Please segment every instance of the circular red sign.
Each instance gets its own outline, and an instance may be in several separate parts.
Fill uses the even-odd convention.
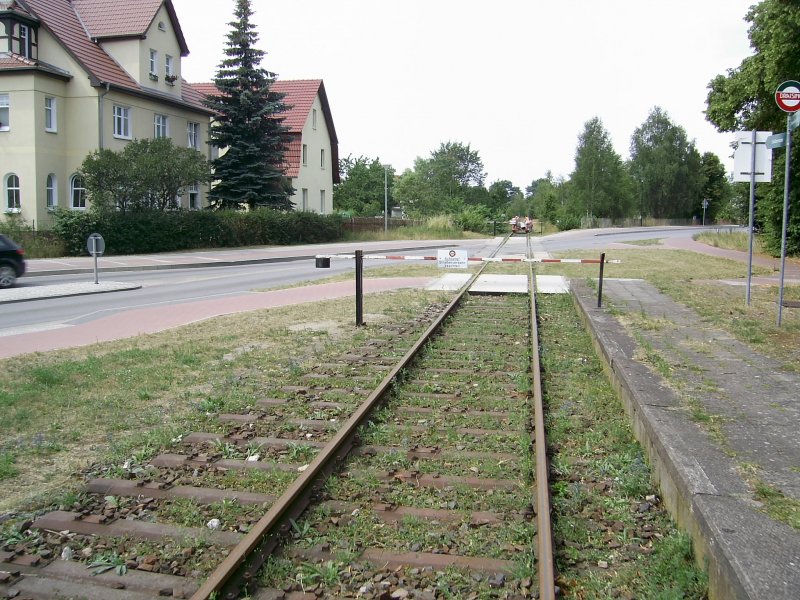
[[[785,112],[795,112],[800,110],[800,82],[792,80],[783,82],[779,85],[775,93],[776,102],[781,110]]]

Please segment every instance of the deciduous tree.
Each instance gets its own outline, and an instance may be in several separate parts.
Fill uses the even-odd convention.
[[[710,82],[706,113],[707,119],[721,131],[753,130],[786,131],[786,114],[779,109],[774,100],[775,91],[782,82],[800,77],[800,53],[797,48],[800,37],[800,4],[790,0],[763,0],[752,7],[744,18],[750,24],[749,37],[754,53],[724,75],[718,75]],[[762,224],[765,244],[776,255],[780,249],[783,214],[783,188],[786,151],[778,150],[773,152],[773,184],[758,184],[759,192],[764,192],[758,203],[757,220]],[[790,210],[787,234],[787,249],[789,253],[800,253],[800,210]],[[796,181],[800,170],[800,152],[793,152],[791,168],[791,180]],[[790,186],[790,206],[797,207],[800,200],[800,188],[795,184]],[[795,130],[793,142],[797,148],[798,136]]]

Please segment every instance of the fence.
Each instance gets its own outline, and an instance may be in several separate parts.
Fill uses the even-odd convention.
[[[356,233],[361,232],[384,231],[384,219],[381,217],[351,217],[342,220],[342,227],[345,232],[349,232]],[[400,227],[419,226],[425,223],[423,220],[417,220],[394,218],[388,218],[388,228],[395,229]]]

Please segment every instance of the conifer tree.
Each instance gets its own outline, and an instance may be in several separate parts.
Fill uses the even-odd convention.
[[[245,202],[249,208],[268,207],[280,210],[293,210],[290,198],[294,191],[285,173],[285,152],[288,128],[283,125],[281,115],[287,108],[283,103],[283,95],[271,90],[276,75],[259,66],[266,52],[255,48],[259,36],[250,21],[252,13],[249,0],[236,0],[235,20],[229,23],[231,30],[227,36],[225,57],[221,62],[214,80],[218,93],[207,97],[204,104],[216,112],[209,135],[209,143],[224,152],[213,161],[215,184],[210,193],[211,204],[218,208],[239,208]]]

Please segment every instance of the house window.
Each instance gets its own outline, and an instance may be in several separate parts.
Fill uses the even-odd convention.
[[[51,211],[55,209],[58,203],[57,196],[57,182],[55,174],[48,174],[46,181],[46,208]]]
[[[200,124],[195,122],[187,122],[187,146],[196,150],[199,150],[199,140]]]
[[[304,166],[307,165],[307,145],[303,143],[302,148],[302,163]]]
[[[45,130],[48,132],[57,132],[57,121],[56,98],[52,97],[45,97]]]
[[[199,185],[196,183],[188,186],[189,208],[193,210],[196,210],[200,208],[200,202]]]
[[[302,191],[302,200],[301,209],[305,212],[308,208],[308,189],[303,188]]]
[[[130,120],[130,108],[118,105],[113,105],[113,135],[118,138],[129,139],[131,138]]]
[[[325,150],[321,148],[320,155],[320,165],[321,169],[325,169]]]
[[[326,190],[322,189],[324,190],[320,190],[320,213],[325,213],[326,207],[325,209],[326,201]]]
[[[156,114],[154,116],[154,138],[163,138],[169,136],[168,127],[168,119],[166,115]]]
[[[158,54],[156,50],[150,48],[149,53],[149,74],[151,78],[156,77],[157,79],[158,67]]]
[[[9,212],[20,212],[21,206],[20,186],[19,177],[15,174],[10,174],[6,176],[5,181],[6,211]]]
[[[173,57],[169,55],[165,55],[165,80],[169,85],[173,85],[177,78],[174,71],[174,62]]]
[[[70,186],[71,208],[76,209],[86,209],[86,192],[83,179],[81,176],[76,174],[71,177]]]
[[[20,55],[30,59],[30,30],[27,25],[19,24]]]
[[[317,129],[317,111],[316,109],[312,109],[312,129],[315,130]]]
[[[0,94],[0,131],[8,131],[10,128],[10,102],[8,94]]]

